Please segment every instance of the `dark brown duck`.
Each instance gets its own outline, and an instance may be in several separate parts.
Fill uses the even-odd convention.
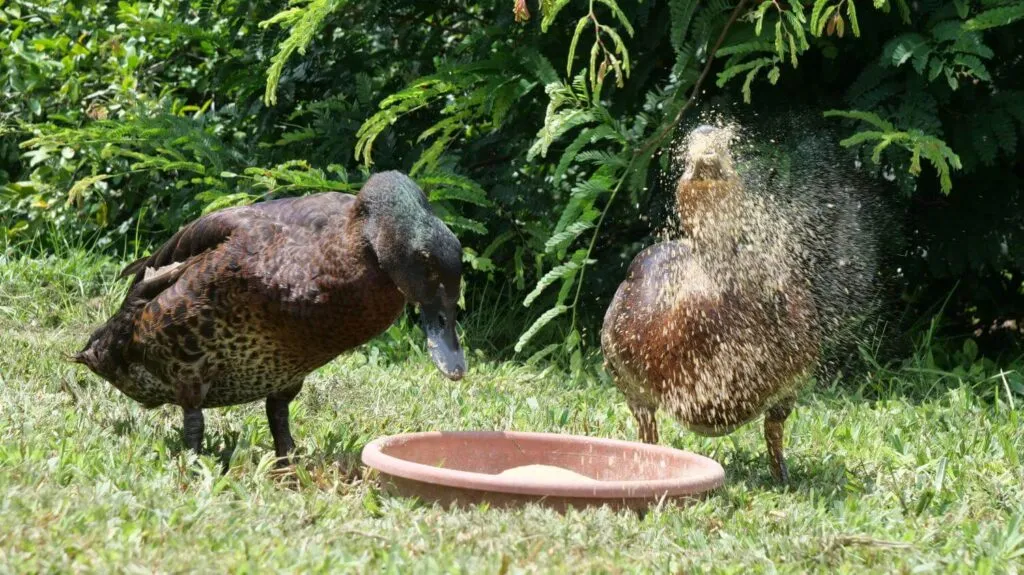
[[[687,155],[687,170],[676,188],[679,216],[688,233],[688,240],[657,243],[636,256],[605,315],[602,331],[602,347],[607,366],[637,420],[643,442],[658,442],[655,412],[662,406],[690,430],[705,435],[724,435],[765,413],[764,431],[773,475],[784,483],[788,476],[782,450],[783,424],[792,409],[796,392],[817,361],[819,342],[815,307],[807,279],[800,273],[799,248],[786,242],[796,236],[785,231],[785,220],[768,218],[755,199],[746,195],[732,165],[728,144],[730,135],[724,130],[701,126],[691,134]]]
[[[306,375],[339,355],[380,334],[399,317],[407,301],[419,306],[432,360],[444,375],[455,381],[464,375],[466,364],[455,329],[461,282],[461,243],[433,213],[422,190],[409,178],[396,171],[373,175],[356,197],[334,192],[271,201],[214,212],[187,225],[151,255],[129,264],[121,274],[134,279],[120,310],[92,335],[85,347],[73,358],[149,409],[167,403],[183,407],[185,444],[198,452],[203,439],[203,409],[264,399],[277,456],[284,458],[295,446],[289,431],[288,405],[301,389]]]

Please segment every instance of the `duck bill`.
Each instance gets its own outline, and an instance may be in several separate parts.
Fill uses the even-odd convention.
[[[725,170],[720,157],[716,153],[710,152],[702,154],[698,157],[691,159],[691,163],[689,168],[684,174],[683,181],[715,181],[724,179],[725,175]]]
[[[728,148],[733,135],[731,130],[704,125],[695,129],[690,133],[686,151],[687,161],[687,168],[682,179],[686,181],[714,181],[724,179],[728,168],[727,164]]]
[[[421,314],[421,324],[427,337],[427,346],[432,360],[435,365],[444,376],[454,381],[460,380],[466,372],[466,359],[455,330],[454,313],[446,316],[453,319],[449,321],[443,321],[440,313],[424,310]]]

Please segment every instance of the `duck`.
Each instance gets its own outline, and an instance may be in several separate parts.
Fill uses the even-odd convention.
[[[289,407],[309,374],[341,354],[362,345],[388,328],[410,304],[417,306],[430,357],[439,371],[450,380],[460,380],[466,371],[466,362],[456,329],[458,303],[462,287],[461,242],[433,212],[422,189],[404,173],[393,171],[372,174],[357,195],[332,192],[272,200],[214,211],[184,226],[159,248],[127,265],[119,275],[132,281],[119,310],[91,334],[83,349],[69,359],[84,366],[148,409],[168,404],[182,407],[184,446],[199,453],[204,435],[204,409],[264,400],[278,466],[285,466],[295,445],[289,426]]]
[[[761,197],[748,191],[737,172],[730,147],[736,136],[732,128],[703,125],[690,132],[683,156],[687,166],[675,189],[677,216],[688,236],[655,243],[635,256],[607,309],[601,330],[601,346],[606,368],[623,395],[637,423],[641,441],[658,443],[656,412],[663,408],[687,429],[704,436],[724,436],[764,414],[764,432],[770,471],[776,482],[790,481],[783,451],[784,424],[794,408],[797,393],[813,373],[820,353],[817,309],[807,274],[802,273],[801,250],[791,240],[799,234],[788,233],[786,219],[767,209]]]

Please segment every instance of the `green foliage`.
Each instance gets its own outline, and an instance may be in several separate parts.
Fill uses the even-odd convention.
[[[440,110],[441,119],[420,133],[417,142],[433,141],[412,166],[412,173],[436,169],[442,154],[459,136],[472,137],[476,134],[494,133],[500,129],[513,105],[536,87],[540,81],[554,81],[555,75],[550,65],[540,54],[526,50],[507,56],[498,56],[491,60],[446,68],[435,74],[421,78],[408,87],[382,100],[379,105],[380,110],[366,121],[358,131],[355,155],[367,165],[372,163],[373,144],[382,133],[402,117],[428,107],[443,100],[448,100]]]
[[[752,98],[752,84],[762,70],[767,70],[767,77],[772,85],[777,83],[781,73],[781,67],[788,61],[793,68],[798,67],[798,58],[810,47],[807,40],[808,26],[813,27],[813,21],[809,24],[803,10],[802,4],[798,2],[790,3],[787,10],[777,3],[763,2],[743,19],[754,24],[754,39],[728,45],[718,51],[718,56],[730,56],[718,76],[717,84],[720,88],[734,78],[743,77],[742,91],[744,102],[750,103]],[[772,36],[761,39],[766,21]],[[819,1],[815,8],[824,3]],[[855,34],[860,35],[855,26]]]
[[[521,306],[497,348],[525,351],[560,343],[564,358],[575,366],[592,346],[605,305],[636,250],[653,241],[670,202],[674,138],[703,115],[718,113],[756,125],[803,108],[822,113],[879,188],[895,187],[899,215],[916,234],[898,264],[909,287],[903,295],[918,312],[964,275],[970,287],[954,305],[962,330],[1020,317],[1024,259],[1019,140],[1024,132],[1024,74],[1021,3],[1013,1],[808,0],[803,2],[574,0],[379,3],[315,0],[278,5],[240,0],[166,0],[120,3],[7,0],[0,11],[0,232],[8,250],[54,250],[58,233],[107,251],[143,250],[202,212],[270,197],[327,190],[355,193],[372,169],[402,169],[421,182],[436,210],[463,239],[470,291],[495,289]],[[775,155],[778,167],[809,158],[799,139],[751,145]]]
[[[1004,4],[1002,5],[987,9],[969,20],[965,24],[966,30],[979,31],[1008,25],[1024,18],[1024,4],[1010,0],[1006,0],[1001,2],[988,2],[985,4]]]
[[[683,52],[685,48],[684,44],[689,30],[690,24],[698,5],[697,0],[671,0],[670,4],[671,26],[670,39],[673,50],[677,53]]]
[[[910,172],[915,176],[921,174],[920,162],[922,155],[933,165],[940,175],[941,190],[947,194],[953,189],[949,168],[962,169],[960,158],[940,139],[923,133],[919,130],[899,131],[889,122],[870,112],[829,110],[823,114],[827,117],[842,117],[867,123],[877,129],[861,131],[841,141],[841,145],[848,147],[855,146],[869,142],[877,142],[872,151],[871,160],[876,164],[880,162],[881,154],[892,144],[896,144],[911,152]]]
[[[336,155],[337,149],[354,146],[356,127],[376,101],[375,92],[401,71],[382,72],[376,62],[360,55],[373,37],[353,29],[340,34],[353,48],[353,55],[329,60],[342,74],[327,69],[302,77],[306,85],[333,85],[341,79],[353,86],[283,109],[265,108],[262,99],[280,90],[294,91],[295,74],[284,70],[291,52],[313,56],[319,51],[308,45],[344,3],[312,3],[291,8],[279,17],[247,2],[166,2],[161,4],[121,3],[116,11],[105,10],[102,3],[87,3],[57,16],[59,3],[17,1],[0,7],[0,18],[12,27],[0,26],[0,50],[12,66],[0,71],[0,85],[4,91],[0,145],[0,224],[6,244],[44,248],[51,229],[60,228],[81,241],[122,248],[139,237],[142,249],[198,214],[271,196],[326,191],[356,192],[367,173],[347,155]],[[480,203],[479,186],[462,185],[462,195],[438,183],[439,210],[474,198]],[[485,226],[448,209],[450,224],[484,233]],[[279,23],[288,33],[275,54],[278,36],[265,32]],[[269,69],[269,83],[251,74],[252,67]]]
[[[271,64],[267,72],[266,90],[264,99],[267,104],[277,104],[277,89],[282,72],[290,57],[296,52],[304,56],[308,46],[322,29],[328,16],[346,4],[348,0],[291,0],[293,7],[281,12],[259,24],[262,29],[276,24],[289,30],[289,35],[280,45],[277,52],[270,60]]]
[[[634,33],[632,25],[615,0],[590,0],[589,12],[577,21],[569,46],[566,75],[571,77],[577,46],[584,31],[589,27],[593,28],[595,36],[590,52],[589,71],[590,87],[595,95],[599,95],[605,78],[610,68],[614,72],[617,86],[622,87],[625,77],[629,77],[630,69],[629,53],[623,40],[614,27],[601,23],[594,11],[595,1],[606,6],[618,22],[631,37]],[[611,41],[613,48],[609,49],[604,39]]]

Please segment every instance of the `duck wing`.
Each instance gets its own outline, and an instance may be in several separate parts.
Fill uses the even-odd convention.
[[[224,242],[237,230],[252,224],[253,215],[250,210],[229,209],[204,216],[183,227],[159,248],[150,255],[138,258],[123,269],[119,277],[135,276],[132,282],[132,287],[147,279],[147,269],[151,279],[162,276],[165,268],[180,269],[183,264],[193,257],[215,248]]]
[[[201,217],[180,229],[164,244],[150,255],[138,258],[123,269],[119,277],[124,278],[134,275],[133,286],[165,271],[170,272],[169,265],[184,264],[195,257],[220,246],[240,230],[251,230],[270,227],[276,231],[317,232],[331,220],[350,217],[350,204],[355,201],[354,196],[333,192],[302,197],[278,199],[251,205],[224,209]]]
[[[123,269],[119,277],[135,276],[120,309],[91,335],[84,348],[69,359],[85,365],[138,400],[149,405],[148,398],[128,391],[134,378],[128,374],[130,345],[136,331],[136,321],[142,309],[173,287],[198,256],[221,245],[237,230],[246,225],[252,217],[246,210],[228,209],[205,216],[185,226],[151,255],[138,258]]]

